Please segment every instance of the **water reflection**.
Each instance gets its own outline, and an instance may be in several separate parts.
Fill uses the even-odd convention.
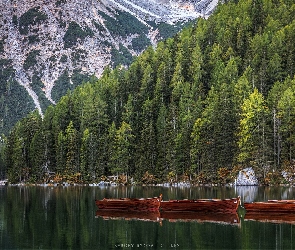
[[[98,209],[96,212],[96,218],[102,217],[105,220],[131,220],[152,221],[162,223],[163,220],[166,220],[170,222],[194,222],[203,223],[205,222],[226,224],[239,225],[240,221],[239,217],[237,213],[217,213],[211,212],[207,213],[201,212],[135,212],[115,210],[110,210]]]
[[[256,199],[258,192],[258,186],[238,186],[234,189],[236,189],[236,193],[241,197],[241,201],[242,203],[247,202],[252,202]]]
[[[269,212],[265,213],[261,212],[259,213],[251,212],[247,212],[244,219],[246,221],[256,221],[266,223],[274,223],[281,224],[281,223],[294,224],[295,226],[295,215],[292,213],[281,213]]]
[[[134,198],[143,197],[155,197],[162,193],[164,200],[173,199],[197,199],[202,198],[206,199],[215,198],[225,199],[240,196],[243,201],[263,201],[269,199],[294,199],[294,188],[280,187],[276,188],[248,187],[197,187],[189,188],[153,187],[126,187],[121,186],[117,187],[18,187],[0,187],[0,249],[114,249],[123,248],[129,244],[129,250],[134,248],[141,249],[273,249],[294,249],[295,233],[294,217],[290,216],[277,218],[273,215],[269,218],[255,218],[246,213],[244,218],[224,218],[219,214],[214,214],[215,218],[196,217],[196,214],[169,215],[159,214],[153,217],[145,217],[141,215],[141,221],[131,216],[129,220],[125,215],[124,219],[108,220],[96,214],[97,208],[95,204],[95,199],[126,197]],[[238,226],[236,226],[235,220],[238,220]],[[123,216],[116,214],[117,218]]]
[[[295,198],[294,195],[294,189],[291,187],[287,187],[283,189],[282,192],[281,199],[286,199],[286,200],[290,198],[291,196],[293,200]]]
[[[246,202],[263,201],[280,199],[284,199],[286,200],[291,199],[295,199],[295,189],[292,187],[272,187],[252,186],[236,186],[235,189],[236,194],[240,196],[241,198],[242,203]]]
[[[104,210],[100,209],[96,211],[96,218],[100,217],[104,219],[105,220],[115,219],[130,220],[137,220],[148,221],[161,222],[162,220],[160,213],[161,212],[138,212],[130,211],[110,210]]]

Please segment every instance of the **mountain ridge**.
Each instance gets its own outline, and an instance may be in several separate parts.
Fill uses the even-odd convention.
[[[166,37],[161,31],[160,25],[165,26],[161,30],[176,29],[171,34],[175,34],[177,25],[179,30],[184,23],[197,17],[209,15],[217,4],[217,0],[211,0],[191,1],[187,0],[175,1],[155,1],[151,0],[142,2],[127,0],[90,0],[65,0],[49,1],[45,0],[29,1],[19,0],[1,1],[0,6],[2,11],[0,18],[1,22],[0,57],[2,68],[2,80],[0,84],[0,108],[0,120],[4,130],[7,113],[15,113],[13,104],[7,105],[8,93],[7,88],[18,89],[18,97],[22,91],[18,84],[26,90],[28,97],[26,97],[28,110],[38,109],[41,116],[45,108],[50,104],[54,104],[67,90],[75,87],[92,75],[99,77],[106,66],[111,64],[115,66],[119,64],[127,65],[133,57],[139,54],[149,45],[156,45],[159,40]],[[19,110],[23,108],[19,103]]]

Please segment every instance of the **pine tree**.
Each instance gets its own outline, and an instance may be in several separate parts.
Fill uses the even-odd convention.
[[[55,108],[53,106],[49,106],[46,110],[43,120],[42,125],[42,129],[44,134],[45,154],[44,156],[46,160],[45,164],[48,170],[54,172],[56,171],[56,148],[57,144],[56,143],[57,141],[54,133],[52,120],[53,120]]]
[[[31,165],[31,172],[30,177],[31,181],[36,182],[41,181],[44,176],[45,171],[47,170],[46,167],[46,146],[45,142],[46,142],[44,134],[42,130],[40,128],[40,130],[36,132],[32,139],[30,146],[30,155],[31,161],[30,159]]]
[[[136,167],[136,175],[140,177],[147,171],[154,174],[155,170],[156,160],[156,137],[154,125],[154,114],[153,109],[154,111],[153,102],[147,98],[143,105],[142,126],[139,137],[138,144],[136,151],[137,156]]]
[[[156,172],[155,170],[156,174],[159,178],[162,178],[164,174],[168,173],[169,165],[167,156],[168,154],[168,145],[169,137],[167,120],[168,118],[168,112],[166,107],[162,102],[162,105],[160,106],[156,124],[157,144],[157,151]]]
[[[65,173],[70,176],[78,172],[79,170],[79,157],[78,159],[79,154],[78,147],[79,147],[78,142],[78,135],[76,130],[73,125],[74,124],[71,120],[65,132],[66,155],[65,169]]]
[[[114,147],[112,157],[113,155],[112,160],[115,164],[115,168],[112,168],[112,172],[117,174],[119,173],[129,175],[129,170],[130,162],[132,158],[132,154],[131,150],[133,142],[134,137],[132,133],[132,129],[129,124],[123,121],[121,125],[117,130],[115,136]]]
[[[244,102],[242,106],[242,110],[238,135],[239,139],[238,143],[239,149],[238,161],[244,166],[252,166],[257,168],[257,170],[264,174],[265,178],[265,172],[269,166],[269,162],[271,159],[269,158],[270,146],[268,139],[268,135],[267,116],[269,112],[268,108],[265,105],[265,101],[262,94],[255,88],[252,94]]]
[[[290,82],[290,86],[286,90],[282,92],[281,96],[278,102],[278,114],[277,114],[280,119],[280,124],[279,131],[281,138],[282,142],[281,149],[281,161],[292,161],[294,157],[295,151],[295,132],[294,128],[295,120],[295,78]]]
[[[66,142],[66,138],[63,132],[61,130],[58,135],[57,141],[56,144],[56,168],[57,174],[64,174],[65,170],[66,162],[66,151],[67,147]]]

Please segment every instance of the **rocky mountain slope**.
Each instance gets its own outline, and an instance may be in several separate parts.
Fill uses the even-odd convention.
[[[100,76],[106,65],[128,65],[134,56],[142,52],[147,46],[156,44],[159,40],[175,34],[186,22],[201,16],[207,16],[212,12],[217,4],[218,0],[148,0],[142,1],[132,0],[1,0],[0,7],[0,134],[8,131],[10,125],[30,111],[37,108],[41,114],[48,105],[57,101],[68,90],[78,85],[84,80],[88,80],[91,75]]]

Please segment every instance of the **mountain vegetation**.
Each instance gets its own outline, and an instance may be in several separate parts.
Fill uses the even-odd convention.
[[[230,182],[236,171],[249,166],[254,168],[260,180],[266,184],[281,182],[279,171],[284,170],[290,173],[294,172],[295,138],[295,42],[295,0],[253,0],[233,1],[218,6],[215,12],[207,20],[201,18],[195,23],[174,37],[159,43],[156,49],[150,47],[132,63],[128,70],[119,66],[113,70],[107,67],[100,79],[94,78],[64,95],[56,106],[50,106],[46,111],[42,120],[38,112],[34,112],[18,122],[4,141],[3,152],[8,179],[12,182],[30,181],[34,182],[43,181],[45,170],[54,171],[61,179],[85,182],[99,181],[109,175],[123,174],[130,180],[147,183],[156,183],[160,181],[169,181],[192,180],[199,183],[214,182],[225,183]]]
[[[37,108],[42,117],[47,107],[51,104],[55,104],[68,90],[72,90],[83,82],[87,82],[92,75],[100,77],[105,67],[110,65],[114,68],[120,64],[128,68],[134,57],[140,54],[149,46],[155,46],[158,41],[174,35],[191,21],[202,15],[207,15],[211,13],[216,5],[216,0],[205,0],[199,3],[192,0],[177,0],[156,2],[152,0],[141,1],[131,0],[94,1],[84,0],[55,0],[51,1],[39,0],[34,1],[20,0],[0,1],[0,134],[7,135],[16,122]]]

